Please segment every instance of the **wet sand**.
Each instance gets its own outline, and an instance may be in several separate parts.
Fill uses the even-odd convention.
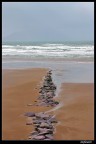
[[[62,102],[63,106],[59,109],[54,112],[58,118],[58,120],[61,122],[57,125],[56,129],[56,133],[55,138],[57,140],[94,140],[94,85],[91,83],[70,83],[64,83],[66,84],[62,84],[62,91],[58,100]]]
[[[47,71],[47,69],[41,69],[33,68],[35,69],[17,70],[3,70],[2,89],[3,94],[2,95],[2,139],[5,140],[27,140],[28,136],[29,133],[33,130],[33,126],[29,126],[25,124],[28,120],[23,114],[30,111],[36,112],[47,111],[51,109],[50,107],[36,106],[27,106],[27,104],[34,103],[34,102],[37,98],[39,94],[40,83],[42,80],[43,76],[45,76]],[[91,140],[93,139],[94,131],[94,92],[93,84],[89,83],[90,84],[69,83],[63,83],[62,86],[61,93],[60,93],[58,98],[55,99],[57,99],[61,102],[62,102],[63,106],[56,110],[51,113],[56,114],[56,119],[61,122],[59,122],[56,127],[56,132],[54,138],[57,140]]]
[[[2,89],[2,139],[5,140],[24,140],[28,139],[28,134],[33,131],[33,127],[31,126],[26,125],[27,119],[24,115],[25,112],[33,111],[34,112],[39,112],[48,110],[51,107],[46,107],[40,106],[42,107],[34,106],[27,106],[27,104],[34,103],[34,102],[37,98],[39,93],[40,83],[42,81],[43,75],[44,77],[47,71],[46,69],[32,69],[30,70],[3,70]]]

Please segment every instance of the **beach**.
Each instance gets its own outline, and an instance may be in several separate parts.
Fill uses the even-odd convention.
[[[35,107],[30,106],[26,106],[31,103],[31,104],[34,103],[35,100],[37,100],[40,84],[41,81],[44,75],[46,74],[47,70],[41,68],[41,69],[22,70],[4,70],[4,73],[2,81],[3,82],[2,91],[2,139],[5,140],[24,140],[28,139],[28,135],[31,131],[32,133],[33,128],[32,126],[28,126],[26,125],[27,119],[24,115],[25,112],[34,111],[34,112],[45,111],[49,109],[48,107],[39,107],[33,106]]]
[[[56,134],[55,136],[56,140],[90,140],[94,140],[94,85],[91,83],[64,83],[66,84],[62,84],[62,91],[59,98],[58,98],[61,102],[62,100],[63,105],[61,108],[56,111],[55,112],[60,122],[60,123],[56,128]]]
[[[94,2],[57,2],[49,2],[45,3],[45,2],[40,3],[34,2],[27,3],[23,2],[17,2],[13,3],[9,2],[2,2],[2,128],[2,140],[7,141],[17,140],[30,141],[64,141],[64,143],[67,141],[72,142],[77,141],[81,143],[92,143],[94,139],[94,104],[95,106],[94,99],[95,101],[94,92]]]
[[[2,70],[3,74],[2,83],[2,139],[5,140],[28,140],[28,134],[34,130],[34,126],[32,125],[26,125],[26,121],[27,122],[31,120],[27,118],[24,115],[24,113],[29,112],[48,112],[54,115],[56,115],[56,120],[57,118],[58,122],[56,126],[56,130],[54,134],[54,139],[57,140],[93,140],[94,138],[94,86],[92,82],[84,83],[71,82],[72,80],[71,78],[69,84],[66,79],[62,81],[60,80],[63,78],[62,72],[67,78],[66,71],[69,76],[70,79],[70,75],[67,70],[63,71],[58,67],[58,69],[53,69],[52,74],[53,72],[53,78],[54,82],[57,86],[57,93],[56,100],[58,100],[60,104],[56,106],[58,108],[54,108],[43,106],[28,106],[28,104],[33,104],[37,100],[39,93],[40,87],[42,84],[43,79],[47,72],[50,67],[45,66],[45,69],[43,65],[43,68],[24,68],[18,69],[19,68],[13,69],[4,69]],[[39,64],[36,67],[40,67]],[[74,79],[74,75],[73,73],[73,77]],[[81,62],[80,67],[82,64]],[[7,65],[8,67],[8,62]],[[60,78],[61,75],[61,79]]]

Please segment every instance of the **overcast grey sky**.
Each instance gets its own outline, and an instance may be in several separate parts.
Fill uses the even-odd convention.
[[[90,40],[94,40],[94,3],[92,2],[3,2],[2,5],[2,36],[4,41],[8,41],[6,40],[13,41],[63,41],[75,41]]]

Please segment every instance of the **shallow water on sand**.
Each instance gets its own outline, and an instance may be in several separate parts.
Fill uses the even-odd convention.
[[[68,61],[47,61],[49,60],[45,61],[38,61],[34,60],[36,61],[3,61],[2,64],[2,69],[18,69],[39,68],[47,68],[52,69],[52,74],[53,80],[57,87],[57,96],[58,94],[62,83],[92,83],[94,82],[94,62],[84,62]]]

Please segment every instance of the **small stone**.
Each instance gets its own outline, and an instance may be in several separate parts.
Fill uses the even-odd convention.
[[[40,90],[39,93],[42,93],[42,90]]]
[[[48,134],[46,133],[50,134],[54,132],[50,129],[44,128],[37,128],[38,132],[42,134]]]
[[[23,115],[30,117],[36,116],[35,115],[35,113],[33,112],[28,112]]]
[[[38,118],[49,119],[50,118],[49,115],[46,115],[42,113],[38,113],[40,114],[36,114],[34,115]]]
[[[27,104],[27,106],[32,106],[34,104]]]
[[[29,136],[28,139],[32,139],[32,136]]]
[[[54,118],[52,118],[48,121],[52,123],[57,123],[57,120]]]
[[[53,129],[55,128],[51,125],[49,125],[49,129]]]
[[[57,101],[55,101],[55,104],[59,104],[59,102]]]
[[[39,133],[36,131],[32,131],[34,132],[30,132],[30,135],[37,135]]]
[[[49,139],[53,139],[53,136],[51,134],[48,134],[44,136]]]
[[[36,117],[31,118],[34,120],[36,120]]]
[[[37,136],[31,137],[36,140],[41,140],[45,139],[45,136],[43,135],[39,135],[41,136]]]
[[[49,128],[49,125],[46,123],[41,123],[40,126],[42,128]]]
[[[53,107],[55,107],[57,105],[53,103],[53,104],[50,105]]]
[[[32,122],[34,123],[32,124],[40,124],[41,122],[37,120]]]
[[[38,105],[42,106],[46,106],[46,104],[47,103],[43,102]]]
[[[32,125],[32,122],[27,122],[26,125]]]
[[[39,124],[35,124],[36,127],[40,127],[40,125]]]

